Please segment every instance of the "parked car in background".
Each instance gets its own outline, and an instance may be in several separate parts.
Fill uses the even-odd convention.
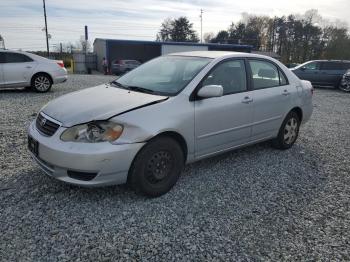
[[[123,74],[132,70],[136,68],[142,64],[139,61],[135,60],[113,60],[111,64],[111,70],[112,74],[118,75]]]
[[[288,63],[290,64],[285,64],[287,68],[293,68],[298,66],[300,64],[296,63]]]
[[[38,92],[45,92],[49,91],[52,85],[63,82],[67,80],[67,70],[65,69],[63,61],[51,60],[28,52],[5,50],[0,50],[0,88],[23,87],[29,87]]]
[[[185,163],[196,161],[237,148],[272,139],[274,146],[280,149],[288,149],[294,144],[298,136],[300,125],[308,120],[312,113],[312,87],[310,82],[299,79],[286,67],[278,61],[265,56],[245,53],[209,51],[196,52],[176,53],[154,59],[110,83],[65,95],[52,101],[43,107],[29,128],[28,146],[32,156],[45,173],[59,180],[69,183],[88,187],[128,183],[137,191],[150,196],[159,196],[170,190],[177,181]]]
[[[307,80],[311,82],[313,86],[318,87],[322,87],[339,88],[344,91],[341,87],[341,81],[345,73],[350,67],[350,61],[332,60],[316,60],[314,61],[310,61],[291,69],[300,79]]]
[[[339,87],[340,89],[346,92],[350,92],[350,68],[343,76],[341,82],[341,83]]]

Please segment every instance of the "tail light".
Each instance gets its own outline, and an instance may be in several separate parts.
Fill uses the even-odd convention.
[[[55,62],[61,67],[64,68],[65,66],[64,67],[64,62],[62,60],[59,60]]]

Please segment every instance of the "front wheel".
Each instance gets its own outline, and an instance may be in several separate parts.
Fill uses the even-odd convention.
[[[341,91],[346,92],[350,92],[350,81],[341,81],[341,82],[338,87]]]
[[[32,78],[31,86],[34,91],[41,93],[47,92],[51,89],[52,83],[52,82],[49,76],[45,74],[39,74],[35,76],[34,76],[33,80]]]
[[[166,193],[174,186],[177,181],[184,166],[184,154],[179,144],[174,139],[167,137],[160,137],[148,142],[141,150],[136,157],[129,171],[128,182],[134,190],[148,196],[155,197],[160,196]]]
[[[291,111],[286,117],[281,126],[277,137],[273,141],[273,145],[275,148],[282,149],[288,149],[294,144],[297,139],[299,132],[300,125],[300,121],[299,117],[297,113],[293,111]]]

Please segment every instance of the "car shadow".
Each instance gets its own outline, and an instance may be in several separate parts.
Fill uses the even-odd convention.
[[[168,193],[160,197],[155,201],[175,199],[183,201],[184,195],[201,198],[197,193],[204,193],[203,197],[209,197],[207,191],[220,191],[224,192],[237,190],[238,194],[249,195],[255,189],[278,194],[285,189],[291,194],[296,194],[290,191],[291,187],[301,192],[306,190],[310,193],[318,191],[318,188],[323,187],[325,178],[322,172],[322,164],[317,153],[309,150],[306,144],[296,144],[289,150],[284,151],[273,149],[268,142],[259,144],[229,152],[193,163],[186,166],[176,186]],[[8,193],[18,190],[28,190],[28,195],[34,194],[39,198],[47,195],[64,197],[67,195],[71,196],[70,201],[78,200],[76,204],[83,202],[86,203],[100,201],[107,198],[113,201],[117,200],[126,203],[138,201],[152,201],[156,199],[137,195],[126,185],[122,185],[93,188],[86,188],[67,184],[47,176],[37,167],[33,164],[29,170],[18,174],[16,180],[27,186],[18,188],[18,184],[7,183],[9,188]],[[198,188],[202,190],[193,190]]]

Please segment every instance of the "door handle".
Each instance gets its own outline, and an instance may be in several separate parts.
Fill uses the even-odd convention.
[[[26,68],[28,68],[29,69],[33,67],[31,66],[26,66]]]
[[[243,98],[245,99],[242,100],[242,103],[248,104],[254,101],[253,100],[251,97],[247,96]]]
[[[286,96],[290,95],[290,92],[289,91],[285,89],[282,94],[282,95]]]

